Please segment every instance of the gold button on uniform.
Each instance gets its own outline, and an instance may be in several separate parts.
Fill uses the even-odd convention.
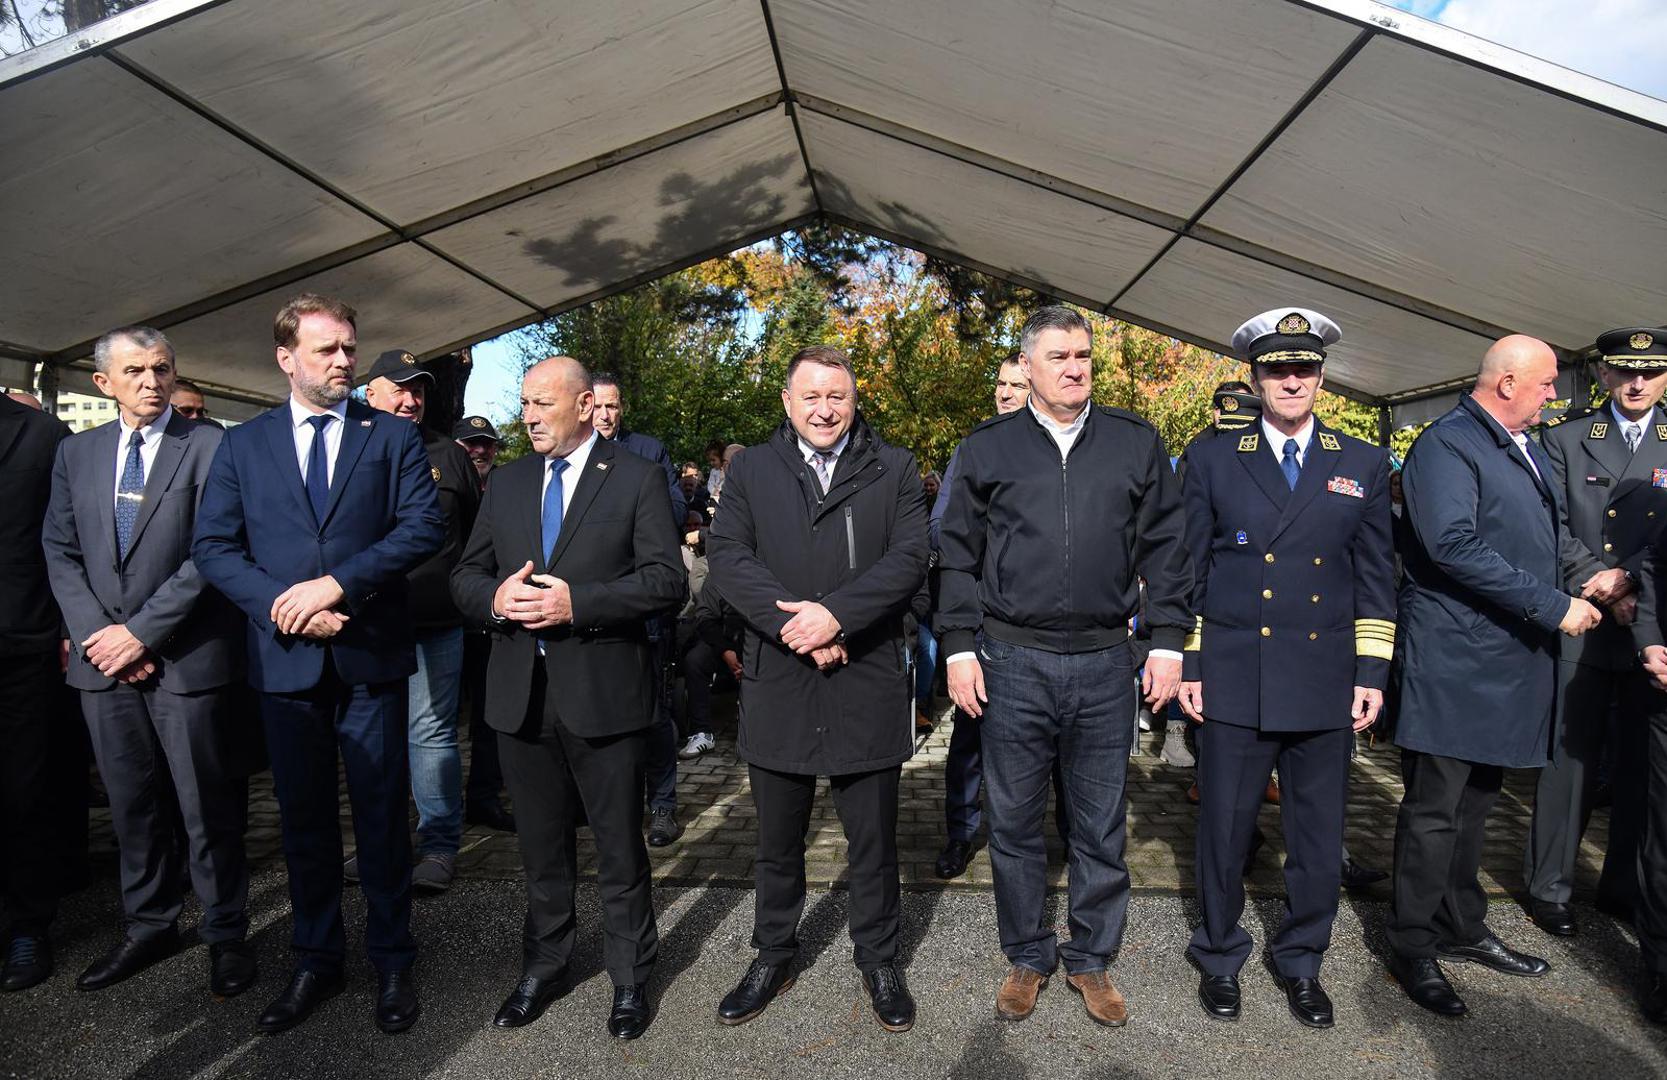
[[[1317,640],[1318,635],[1317,632],[1311,632],[1308,636],[1309,640],[1312,641]]]
[[[1261,594],[1263,599],[1272,599],[1274,595],[1272,589],[1264,589]]]
[[[1607,509],[1607,516],[1610,518],[1615,518],[1617,515],[1617,511],[1613,508]]]
[[[1606,542],[1603,546],[1603,550],[1607,553],[1613,551],[1613,543]]]
[[[1319,594],[1313,594],[1311,597],[1311,603],[1319,603],[1321,598]]]
[[[1271,552],[1269,552],[1264,555],[1265,562],[1271,564],[1275,562],[1275,555]]]
[[[1322,565],[1323,561],[1322,557],[1315,557],[1313,561],[1316,566]]]
[[[1262,627],[1260,632],[1263,637],[1271,637],[1271,628],[1265,626]]]

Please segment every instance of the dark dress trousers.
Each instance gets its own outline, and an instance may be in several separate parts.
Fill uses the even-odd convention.
[[[1287,912],[1269,947],[1275,969],[1288,978],[1317,977],[1336,914],[1339,893],[1354,687],[1385,689],[1394,636],[1393,557],[1387,452],[1316,422],[1296,486],[1291,488],[1262,429],[1193,443],[1183,483],[1188,535],[1196,576],[1194,604],[1198,622],[1183,651],[1184,677],[1201,681],[1206,721],[1199,732],[1198,784],[1200,796],[1196,873],[1202,919],[1188,949],[1204,972],[1236,976],[1253,945],[1239,921],[1244,905],[1243,871],[1270,769],[1279,768]]]
[[[1523,876],[1533,899],[1564,904],[1570,899],[1580,842],[1590,816],[1600,761],[1613,758],[1611,826],[1598,893],[1619,907],[1631,909],[1638,893],[1635,866],[1639,824],[1643,813],[1645,744],[1653,693],[1637,661],[1630,630],[1608,616],[1597,628],[1563,646],[1558,669],[1558,709],[1550,764],[1539,777]],[[1540,437],[1562,502],[1564,589],[1575,596],[1592,573],[1619,566],[1641,579],[1649,549],[1667,523],[1667,413],[1657,406],[1642,421],[1642,437],[1636,453],[1629,449],[1616,414],[1607,406],[1552,420]],[[1606,737],[1612,730],[1620,739],[1617,747]]]
[[[925,499],[914,456],[879,439],[858,414],[825,493],[786,421],[767,442],[741,452],[726,475],[720,507],[708,540],[709,582],[745,618],[737,752],[747,763],[759,822],[754,943],[766,963],[790,962],[797,950],[797,928],[805,893],[804,851],[817,775],[828,775],[848,844],[854,961],[864,972],[896,960],[900,897],[895,844],[900,766],[913,752],[914,723],[905,614],[924,580],[929,556]],[[781,643],[780,632],[791,617],[776,601],[809,599],[823,604],[841,625],[850,662],[825,672]]]
[[[576,811],[581,805],[597,841],[606,967],[616,986],[646,982],[658,951],[649,862],[641,830],[645,739],[654,715],[653,671],[645,621],[682,604],[687,582],[670,517],[663,473],[653,464],[597,438],[580,476],[564,475],[563,483],[575,486],[556,538],[540,535],[546,458],[530,455],[495,470],[464,554],[452,577],[453,595],[468,624],[492,630],[485,719],[499,734],[499,755],[514,808],[529,897],[523,937],[523,969],[528,976],[555,978],[565,970],[575,941]],[[536,573],[553,575],[569,584],[574,623],[535,632],[493,617],[493,598],[499,584],[530,560]]]
[[[170,413],[150,467],[125,557],[119,550],[114,520],[117,462],[126,433],[118,420],[72,437],[61,444],[54,467],[52,500],[43,536],[51,581],[71,643],[67,682],[77,689],[110,803],[121,862],[121,883],[129,936],[138,940],[174,929],[182,907],[181,860],[204,907],[201,937],[211,943],[243,937],[246,929],[247,872],[243,844],[247,794],[235,749],[248,738],[237,731],[251,722],[231,711],[224,689],[244,671],[242,616],[202,578],[190,557],[196,513],[223,431]],[[79,642],[112,623],[123,625],[146,646],[157,665],[156,674],[138,685],[116,682],[87,661]],[[185,851],[177,844],[173,824],[176,805],[186,831]]]
[[[48,507],[54,457],[59,444],[71,431],[58,419],[0,395],[0,554],[0,748],[0,866],[7,931],[43,935],[56,912],[56,859],[50,836],[48,748],[63,686],[58,657],[62,634],[60,615],[50,590],[42,543],[42,528]]]
[[[1402,667],[1401,697],[1395,741],[1403,750],[1404,795],[1397,821],[1390,942],[1408,957],[1432,957],[1438,941],[1476,942],[1485,932],[1486,897],[1477,881],[1485,818],[1499,791],[1503,768],[1542,767],[1549,760],[1560,624],[1569,607],[1559,560],[1559,499],[1550,462],[1531,439],[1526,443],[1539,475],[1502,427],[1468,395],[1418,437],[1403,468],[1406,532],[1398,633]]]
[[[405,576],[439,549],[445,534],[430,464],[417,425],[349,400],[322,521],[315,517],[298,461],[289,401],[225,433],[198,510],[192,559],[201,575],[246,615],[248,678],[259,695],[281,824],[294,916],[293,947],[301,968],[327,974],[341,969],[346,953],[341,907],[342,849],[339,821],[338,757],[345,768],[361,882],[367,905],[367,952],[379,972],[408,969],[417,951],[410,930],[410,842],[408,826],[407,679],[416,669]],[[326,643],[278,633],[269,615],[273,601],[291,585],[329,574],[342,586],[348,623]]]
[[[1633,923],[1638,935],[1643,963],[1648,973],[1667,976],[1667,695],[1651,685],[1647,697],[1641,803],[1635,870],[1637,889]],[[1633,627],[1634,642],[1639,652],[1648,647],[1667,644],[1667,532],[1657,535],[1648,552],[1641,572],[1637,619]]]

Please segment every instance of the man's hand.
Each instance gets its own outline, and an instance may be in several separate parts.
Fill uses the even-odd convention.
[[[1354,698],[1351,714],[1353,730],[1358,733],[1370,728],[1376,721],[1382,709],[1384,697],[1382,690],[1356,685],[1354,689]]]
[[[1579,597],[1570,597],[1569,607],[1559,626],[1560,631],[1571,637],[1577,637],[1598,625],[1602,617],[1601,611],[1591,603]]]
[[[1624,568],[1614,567],[1595,573],[1581,585],[1580,597],[1598,604],[1610,604],[1634,592],[1635,587]]]
[[[1635,594],[1630,593],[1614,601],[1609,606],[1610,615],[1618,625],[1624,627],[1632,625],[1636,621],[1637,609],[1637,598]]]
[[[813,650],[810,655],[820,671],[827,671],[848,663],[849,657],[843,645],[835,643]]]
[[[157,669],[154,660],[147,656],[112,676],[124,684],[136,684],[141,683],[153,675]]]
[[[111,624],[96,631],[80,644],[87,658],[104,676],[114,678],[146,656],[148,649],[122,624]]]
[[[501,582],[494,594],[492,605],[492,615],[518,622],[526,622],[525,613],[521,605],[538,602],[542,590],[528,581],[534,570],[534,563],[529,560],[519,569]]]
[[[347,615],[327,610],[316,614],[299,630],[299,636],[316,641],[323,641],[335,637],[350,619]]]
[[[1667,691],[1667,647],[1659,645],[1649,645],[1642,651],[1641,660],[1645,673],[1658,690]]]
[[[805,654],[832,643],[841,629],[839,622],[822,604],[812,601],[776,601],[779,610],[794,613],[780,634],[782,642],[798,654]]]
[[[1193,722],[1202,724],[1204,720],[1202,689],[1202,681],[1182,681],[1179,687],[1178,701],[1183,712]]]
[[[981,665],[976,657],[967,657],[962,659],[950,661],[947,668],[947,679],[949,695],[956,706],[969,716],[976,718],[982,717],[982,705],[988,701]]]
[[[269,616],[280,632],[286,634],[298,634],[316,613],[333,608],[345,598],[339,583],[330,575],[294,584],[275,599]]]
[[[734,649],[725,649],[722,654],[722,659],[728,668],[732,676],[739,682],[743,676],[743,667],[739,656]]]
[[[527,630],[541,630],[573,622],[573,616],[570,587],[564,580],[545,574],[532,576],[529,581],[545,586],[538,590],[539,595],[534,610],[539,617],[522,622]]]
[[[1142,686],[1146,701],[1154,714],[1163,708],[1178,692],[1181,680],[1182,660],[1169,658],[1148,657],[1143,673]]]

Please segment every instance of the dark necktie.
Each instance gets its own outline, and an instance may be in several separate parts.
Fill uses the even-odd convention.
[[[1298,453],[1299,447],[1296,439],[1286,439],[1283,448],[1281,462],[1281,468],[1289,486],[1292,491],[1296,487],[1300,473],[1300,465],[1298,461]]]
[[[139,431],[134,431],[130,437],[128,450],[116,497],[115,520],[119,557],[125,559],[131,542],[133,528],[142,502],[145,480],[141,449],[144,439]]]
[[[563,516],[563,501],[564,487],[562,475],[568,464],[567,460],[560,459],[550,462],[550,479],[544,494],[541,522],[541,533],[547,568],[552,560],[560,534]]]
[[[335,417],[331,412],[309,417],[307,421],[315,429],[309,454],[306,482],[306,488],[317,523],[322,526],[329,497],[330,486],[325,435],[327,425]]]

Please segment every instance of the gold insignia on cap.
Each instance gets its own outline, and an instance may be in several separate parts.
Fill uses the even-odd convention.
[[[1606,438],[1609,426],[1607,422],[1598,421],[1593,423],[1588,435],[1589,439],[1601,440]]]
[[[1281,319],[1277,325],[1278,332],[1289,335],[1306,334],[1311,332],[1311,323],[1299,313],[1293,311]]]
[[[413,365],[416,363],[416,359],[412,354],[408,353],[402,353],[400,357],[401,362],[407,365]]]
[[[1340,444],[1335,436],[1327,432],[1321,432],[1317,435],[1323,449],[1331,451],[1336,451],[1340,450]]]
[[[1655,340],[1651,334],[1643,332],[1632,334],[1628,344],[1635,349],[1645,349],[1649,348],[1654,344]]]
[[[1236,398],[1228,397],[1222,400],[1220,407],[1223,412],[1236,412],[1240,407]]]
[[[487,426],[487,421],[482,417],[477,416],[470,419],[470,423],[472,427],[483,429]]]
[[[1252,452],[1258,449],[1259,441],[1259,434],[1251,434],[1250,435],[1242,436],[1239,442],[1238,447],[1239,452]]]
[[[437,483],[439,483],[441,479],[441,470],[437,467],[431,467],[431,473],[433,480]]]

